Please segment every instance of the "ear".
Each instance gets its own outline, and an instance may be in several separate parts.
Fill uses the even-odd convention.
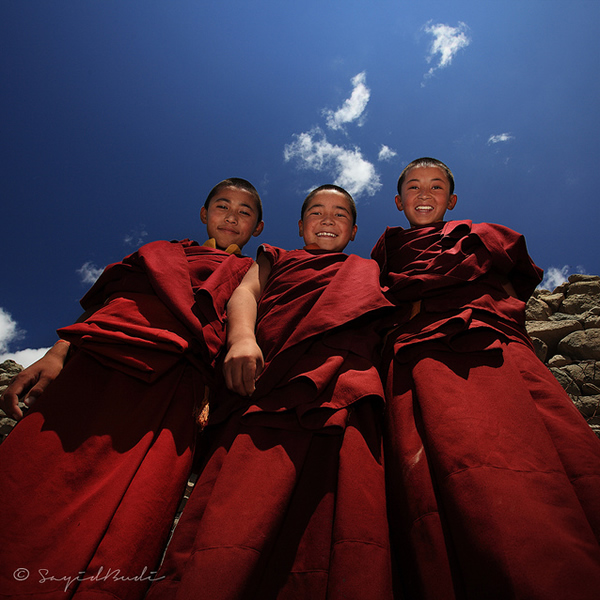
[[[354,225],[352,229],[352,232],[350,237],[350,241],[354,241],[357,231],[357,225]]]
[[[401,197],[400,195],[396,195],[395,198],[395,203],[399,211],[403,211],[403,206],[402,202]]]
[[[255,237],[261,234],[264,228],[264,222],[262,221],[260,221],[257,226],[252,235]]]
[[[304,236],[303,227],[303,221],[301,220],[298,221],[299,231],[299,236],[302,237]]]
[[[204,224],[207,224],[207,209],[204,207],[202,207],[200,213],[201,222]]]
[[[456,206],[457,200],[457,196],[456,194],[452,194],[449,199],[447,209],[450,210],[454,210],[452,209]]]

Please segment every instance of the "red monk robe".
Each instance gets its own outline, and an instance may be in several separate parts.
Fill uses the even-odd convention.
[[[76,349],[60,374],[0,447],[0,492],[4,517],[0,533],[0,598],[86,599],[117,598],[128,600],[143,597],[160,558],[191,468],[196,428],[193,412],[203,401],[216,356],[224,342],[224,312],[226,303],[253,260],[187,241],[177,242],[153,242],[106,270],[82,301],[84,309],[104,305],[85,321],[58,331]]]
[[[399,305],[394,330],[389,334],[385,361],[387,410],[384,443],[393,551],[410,598],[437,600],[458,598],[547,600],[561,598],[598,599],[600,585],[600,443],[553,376],[537,358],[525,331],[525,302],[539,282],[541,271],[531,262],[522,236],[502,226],[458,221],[407,230],[389,227],[374,248],[373,257],[379,262],[388,295]],[[504,290],[511,283],[519,298],[514,298]]]
[[[380,294],[377,263],[351,255],[308,250],[285,251],[266,245],[261,247],[273,267],[258,307],[256,338],[265,358],[265,367],[250,399],[230,393],[212,413],[206,432],[210,441],[206,462],[177,527],[159,575],[167,578],[153,583],[148,600],[207,598],[211,600],[254,599],[391,598],[391,576],[380,427],[384,392],[373,360],[379,338],[375,330],[375,319],[393,306]]]

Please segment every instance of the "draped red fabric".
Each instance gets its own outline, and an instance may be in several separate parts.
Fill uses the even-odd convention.
[[[107,268],[82,301],[84,308],[102,306],[86,321],[59,330],[62,337],[71,341],[76,349],[63,370],[0,447],[0,492],[4,518],[0,533],[0,597],[20,599],[142,598],[155,573],[191,468],[197,428],[193,416],[195,405],[204,398],[206,384],[212,383],[214,362],[224,339],[225,303],[253,261],[185,240],[181,242],[155,242],[142,247],[138,252]]]
[[[265,357],[265,368],[250,399],[223,393],[206,429],[207,459],[171,542],[160,575],[166,578],[153,584],[148,598],[155,600],[173,598],[249,599],[392,598],[392,586],[381,445],[382,386],[376,367],[377,319],[394,308],[380,292],[376,262],[338,253],[304,250],[286,251],[265,245],[261,249],[272,263],[272,271],[259,304],[256,335]]]
[[[530,260],[523,237],[505,227],[461,221],[414,229],[388,228],[372,252],[380,265],[382,286],[398,305],[386,351],[386,412],[384,440],[391,540],[397,568],[408,596],[420,599],[500,599],[597,598],[600,580],[600,443],[548,369],[535,356],[524,329],[525,302],[540,280],[541,271]],[[510,282],[520,298],[509,297],[503,284]],[[411,304],[420,299],[420,311],[410,319]]]

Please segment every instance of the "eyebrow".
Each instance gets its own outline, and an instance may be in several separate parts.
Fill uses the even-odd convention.
[[[216,197],[212,199],[211,198],[211,202],[213,200],[216,202],[226,202],[230,204],[233,202],[229,199],[224,197],[216,198]],[[247,208],[251,209],[251,210],[256,212],[257,208],[250,203],[244,202],[240,202],[240,205]]]
[[[311,205],[305,210],[309,211],[315,208],[324,208],[325,204],[316,203]],[[342,210],[350,214],[351,212],[349,209],[341,205],[336,205],[332,208]]]
[[[421,180],[417,178],[407,179],[406,183],[415,182],[420,182]],[[436,178],[433,178],[429,181],[440,181],[444,182],[445,181],[444,178],[440,178],[434,177]]]

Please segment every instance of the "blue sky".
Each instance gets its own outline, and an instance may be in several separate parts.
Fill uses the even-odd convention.
[[[406,225],[393,203],[399,171],[412,159],[426,155],[443,159],[456,173],[458,204],[451,217],[504,224],[526,235],[531,256],[552,278],[550,288],[571,272],[600,273],[600,202],[594,186],[600,165],[600,3],[595,0],[439,0],[249,1],[135,0],[2,0],[0,7],[0,125],[2,217],[0,252],[4,266],[0,296],[0,358],[15,357],[22,365],[57,339],[55,329],[74,321],[80,315],[79,300],[101,268],[155,239],[205,239],[198,212],[211,185],[229,176],[247,177],[260,191],[265,207],[265,231],[245,248],[252,257],[261,241],[290,249],[298,246],[297,219],[302,200],[311,187],[332,181],[350,189],[359,205],[358,236],[347,250],[365,257],[387,225]]]

